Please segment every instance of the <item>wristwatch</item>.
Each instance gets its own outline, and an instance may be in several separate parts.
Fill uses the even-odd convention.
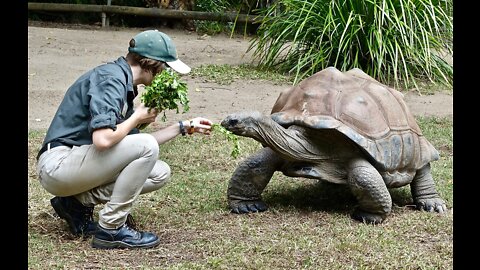
[[[182,136],[185,136],[186,135],[185,128],[182,121],[177,122],[179,123],[179,125],[180,131]]]

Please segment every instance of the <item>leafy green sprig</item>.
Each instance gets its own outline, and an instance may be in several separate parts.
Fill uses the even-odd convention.
[[[188,88],[186,82],[182,81],[178,74],[171,69],[167,68],[155,76],[151,84],[145,87],[145,91],[142,93],[141,98],[142,103],[147,107],[151,108],[155,108],[163,112],[162,121],[166,122],[166,110],[176,110],[176,114],[180,112],[179,104],[183,106],[183,114],[189,110]],[[149,124],[142,124],[137,128],[141,129],[145,128]]]
[[[218,131],[224,134],[227,140],[233,143],[233,148],[230,155],[234,158],[237,158],[240,153],[240,148],[238,138],[238,136],[234,134],[230,131],[225,128],[219,124],[216,124],[216,123],[212,125],[212,131]]]

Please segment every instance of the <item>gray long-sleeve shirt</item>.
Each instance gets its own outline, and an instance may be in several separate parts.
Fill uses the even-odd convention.
[[[116,125],[122,122],[130,116],[133,112],[133,100],[137,94],[136,90],[133,86],[133,75],[129,65],[124,57],[120,57],[116,60],[99,66],[85,73],[74,82],[66,92],[64,97],[50,125],[42,146],[53,141],[58,141],[70,145],[81,145],[92,144],[92,134],[94,130],[101,128],[109,128],[116,129]],[[138,133],[137,128],[130,133]]]

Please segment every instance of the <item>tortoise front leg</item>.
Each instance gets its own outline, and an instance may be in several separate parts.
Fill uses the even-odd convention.
[[[241,162],[234,172],[231,178],[228,186],[227,197],[229,205],[233,213],[242,214],[240,213],[259,212],[267,210],[267,207],[261,198],[261,194],[270,180],[274,172],[278,170],[284,162],[276,153],[266,146]]]
[[[416,205],[417,209],[424,210],[430,212],[434,211],[440,213],[444,213],[447,209],[444,201],[440,197],[435,188],[435,185],[431,173],[430,164],[427,165],[418,170],[411,184],[410,184],[412,196]]]
[[[348,184],[354,195],[358,200],[359,206],[352,214],[352,218],[364,222],[364,223],[375,224],[381,223],[391,211],[392,205],[392,199],[383,179],[380,174],[368,161],[361,159],[353,159],[348,165]]]

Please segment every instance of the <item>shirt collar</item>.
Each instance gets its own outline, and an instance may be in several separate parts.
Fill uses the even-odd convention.
[[[130,89],[127,91],[132,91],[134,92],[134,96],[137,96],[138,92],[136,88],[136,87],[133,86],[133,74],[129,64],[124,56],[122,56],[115,60],[114,62],[119,65],[125,74],[126,75],[127,89]]]

